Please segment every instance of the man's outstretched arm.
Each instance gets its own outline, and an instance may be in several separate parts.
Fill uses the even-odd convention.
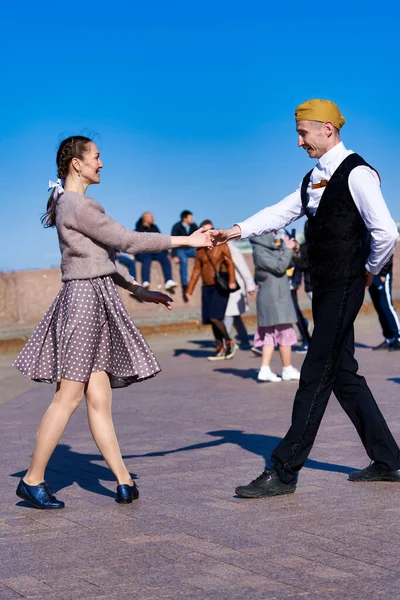
[[[214,241],[214,245],[220,245],[231,239],[242,239],[262,235],[272,231],[276,231],[288,225],[303,216],[304,212],[301,201],[300,188],[276,204],[260,211],[246,220],[236,224],[231,228],[224,230],[215,230],[213,233]]]

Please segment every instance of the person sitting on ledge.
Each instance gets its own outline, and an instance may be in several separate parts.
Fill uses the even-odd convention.
[[[177,285],[177,284],[172,278],[172,270],[167,251],[159,251],[161,252],[145,253],[136,254],[136,260],[141,262],[142,266],[141,276],[142,280],[142,286],[146,289],[150,287],[150,271],[152,261],[157,261],[160,263],[165,281],[165,290],[173,294]],[[154,216],[151,212],[144,212],[137,222],[135,228],[137,232],[156,233],[160,233],[159,229],[154,222],[155,221]]]

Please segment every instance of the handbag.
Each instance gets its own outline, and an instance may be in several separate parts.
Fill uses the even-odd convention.
[[[208,253],[207,255],[208,259],[212,266],[215,272],[215,285],[219,292],[223,295],[228,295],[231,293],[238,291],[240,287],[236,281],[236,288],[232,289],[229,286],[229,276],[227,272],[221,270],[222,263],[218,272]]]

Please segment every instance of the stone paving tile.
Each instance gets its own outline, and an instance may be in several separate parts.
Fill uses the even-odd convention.
[[[0,582],[0,599],[3,600],[16,600],[22,598],[23,596]]]
[[[160,376],[142,384],[114,392],[114,416],[122,450],[140,488],[141,500],[125,507],[115,503],[115,484],[88,432],[84,405],[78,408],[50,464],[47,477],[51,486],[66,503],[65,510],[51,513],[22,506],[14,492],[32,451],[37,425],[52,396],[52,386],[38,385],[0,406],[0,527],[0,583],[0,599],[27,597],[50,600],[150,600],[157,598],[276,600],[398,600],[400,579],[400,486],[387,484],[355,485],[346,481],[349,470],[369,464],[351,423],[332,397],[311,457],[302,471],[296,495],[250,502],[233,497],[235,485],[248,482],[262,471],[265,459],[288,427],[296,384],[259,386],[254,379],[260,361],[248,353],[238,352],[233,361],[216,367],[194,354],[200,346],[181,337],[150,340],[164,370]],[[369,348],[359,348],[358,360],[396,437],[400,439],[399,384],[395,382],[399,361],[392,355],[373,356]],[[362,320],[357,327],[357,339],[367,347],[381,338],[375,321]],[[293,363],[299,367],[303,357],[294,354]],[[195,336],[203,344],[207,336]]]
[[[28,576],[21,576],[19,577],[7,578],[3,578],[1,581],[2,584],[17,593],[24,597],[28,597],[30,595],[39,593],[43,595],[51,591],[51,587],[46,584],[38,579],[34,577]]]

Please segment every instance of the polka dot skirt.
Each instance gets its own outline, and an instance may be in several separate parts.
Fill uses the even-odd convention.
[[[92,372],[104,371],[108,373],[112,387],[123,387],[156,375],[161,369],[152,351],[128,314],[124,306],[111,277],[99,278],[66,282],[28,341],[13,363],[26,377],[35,381],[51,383],[64,379],[87,382]]]

